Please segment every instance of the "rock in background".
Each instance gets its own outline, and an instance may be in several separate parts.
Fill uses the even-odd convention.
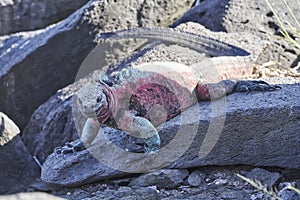
[[[28,188],[28,185],[32,183],[35,179],[39,177],[40,170],[30,154],[22,141],[20,136],[20,132],[19,128],[15,125],[13,121],[7,117],[4,113],[0,112],[0,178],[1,182],[0,187],[0,195],[3,194],[13,193],[17,192],[24,191]]]
[[[75,0],[77,1],[69,0],[59,0],[55,1],[47,0],[38,1],[32,0],[0,0],[0,35],[5,35],[17,32],[33,30],[43,28],[49,25],[57,22],[65,18],[73,12],[89,1],[87,0]]]
[[[297,66],[300,60],[300,50],[284,39],[280,34],[280,29],[278,23],[275,18],[273,13],[264,0],[246,0],[242,1],[236,0],[211,0],[209,1],[203,1],[197,6],[188,11],[182,18],[172,25],[175,26],[184,22],[196,22],[201,24],[213,31],[222,31],[232,33],[238,32],[242,34],[244,32],[251,33],[266,40],[272,41],[268,49],[264,56],[260,58],[259,63],[261,64],[270,61],[280,62],[284,67],[293,67]],[[287,29],[291,30],[286,22],[290,22],[294,27],[298,26],[285,6],[283,1],[269,0]],[[291,0],[287,0],[288,4],[296,16],[299,21],[300,18],[300,13],[297,1]]]

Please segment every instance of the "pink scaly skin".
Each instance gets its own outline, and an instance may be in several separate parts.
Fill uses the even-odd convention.
[[[217,99],[236,91],[240,92],[257,90],[262,91],[276,90],[279,86],[271,86],[262,81],[235,81],[252,74],[252,66],[251,55],[247,52],[241,49],[213,39],[187,33],[177,32],[172,29],[164,28],[157,28],[160,30],[152,29],[138,29],[123,31],[115,33],[108,33],[109,37],[105,34],[102,38],[155,38],[171,42],[175,39],[192,48],[216,55],[225,55],[227,56],[211,58],[202,62],[190,66],[169,62],[165,62],[147,63],[122,71],[113,77],[109,77],[102,75],[94,80],[92,84],[85,86],[78,91],[76,95],[79,110],[88,118],[83,128],[81,136],[81,143],[74,146],[63,147],[57,150],[67,152],[71,148],[72,150],[83,144],[87,147],[93,142],[102,124],[141,137],[145,139],[145,152],[150,153],[154,153],[160,149],[160,138],[158,132],[155,127],[179,114],[191,106],[202,100],[210,100]],[[196,37],[195,41],[192,37]]]

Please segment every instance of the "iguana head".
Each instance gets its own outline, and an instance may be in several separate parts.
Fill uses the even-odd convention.
[[[107,115],[108,109],[108,103],[106,95],[103,90],[102,86],[99,84],[94,83],[85,86],[78,91],[76,95],[77,97],[77,105],[82,114],[86,117],[91,118],[101,118],[101,115]]]

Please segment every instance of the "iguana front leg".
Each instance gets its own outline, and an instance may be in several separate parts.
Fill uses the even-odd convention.
[[[145,118],[137,116],[133,113],[129,111],[126,111],[123,116],[119,121],[118,126],[118,128],[124,131],[134,135],[137,135],[142,138],[145,139],[145,144],[144,146],[145,152],[151,154],[157,152],[160,148],[160,143],[161,143],[159,135],[157,130],[150,121]]]
[[[91,145],[91,144],[94,140],[98,133],[101,125],[96,119],[92,118],[88,118],[83,128],[82,133],[80,137],[81,142],[87,147]]]
[[[88,118],[83,128],[82,133],[80,137],[80,141],[76,143],[66,143],[66,145],[62,147],[57,147],[54,151],[58,154],[60,154],[73,153],[73,152],[82,150],[90,146],[97,134],[101,125],[96,119],[90,118]]]

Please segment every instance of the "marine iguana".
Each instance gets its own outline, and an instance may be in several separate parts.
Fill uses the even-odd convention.
[[[241,48],[204,36],[180,31],[170,28],[135,28],[116,32],[102,33],[97,36],[100,39],[137,38],[153,38],[153,39],[176,43],[183,45],[195,50],[219,57],[209,58],[208,61],[201,62],[191,66],[186,66],[182,64],[167,62],[163,62],[147,63],[122,71],[116,75],[112,76],[101,75],[91,84],[85,86],[76,93],[77,105],[82,114],[88,118],[84,126],[80,139],[81,142],[75,145],[67,144],[67,146],[56,149],[56,153],[67,153],[71,151],[82,149],[83,144],[87,147],[91,144],[96,136],[101,125],[106,125],[132,134],[136,134],[145,139],[144,150],[148,153],[153,153],[159,150],[161,141],[158,132],[155,127],[163,122],[172,118],[198,102],[196,101],[215,99],[234,92],[265,91],[276,90],[280,86],[272,86],[263,81],[240,81],[235,80],[251,74],[256,55],[251,54]],[[215,69],[210,72],[211,68]]]

